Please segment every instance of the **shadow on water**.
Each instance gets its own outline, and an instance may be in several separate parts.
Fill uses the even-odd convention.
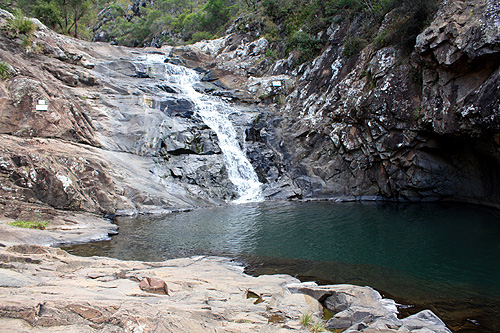
[[[297,203],[268,203],[229,206],[161,216],[119,217],[116,222],[121,233],[108,241],[65,247],[70,253],[87,256],[98,255],[130,260],[153,261],[196,255],[213,255],[230,257],[244,264],[248,274],[289,274],[303,280],[314,280],[321,284],[346,283],[371,286],[402,304],[411,305],[400,310],[403,315],[415,313],[425,308],[431,309],[442,318],[454,332],[500,332],[500,233],[499,212],[481,207],[446,204],[339,203],[323,202]]]

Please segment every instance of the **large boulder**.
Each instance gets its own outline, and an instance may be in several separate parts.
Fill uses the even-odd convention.
[[[319,286],[313,282],[287,284],[287,289],[294,293],[303,293],[312,297],[322,303],[324,307],[330,311],[334,315],[326,324],[326,328],[333,330],[341,330],[344,332],[372,332],[376,331],[393,332],[423,332],[447,333],[451,332],[441,320],[431,310],[424,310],[416,314],[403,319],[398,318],[397,304],[393,300],[384,298],[375,290],[369,287],[364,287],[352,285],[329,285]]]

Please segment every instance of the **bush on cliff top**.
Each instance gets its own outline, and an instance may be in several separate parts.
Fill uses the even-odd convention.
[[[18,10],[14,12],[14,17],[7,22],[5,28],[10,38],[26,36],[31,36],[36,30],[36,25],[29,19],[24,16],[21,11]]]

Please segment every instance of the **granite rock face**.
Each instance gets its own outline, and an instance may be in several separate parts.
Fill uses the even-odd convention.
[[[283,107],[279,111],[283,119],[275,130],[285,143],[282,149],[287,172],[301,190],[301,197],[366,198],[419,201],[446,199],[495,205],[500,205],[499,191],[500,149],[498,114],[500,105],[498,80],[500,60],[499,26],[500,6],[494,1],[443,1],[433,22],[418,37],[411,57],[406,57],[397,49],[391,46],[378,49],[373,45],[366,46],[358,55],[347,58],[342,54],[348,27],[341,22],[328,29],[330,44],[317,59],[293,72],[284,70],[283,74],[296,75],[296,87],[287,97]]]
[[[0,180],[0,190],[4,204],[8,204],[6,199],[10,196],[17,201],[44,205],[63,210],[84,211],[96,213],[115,213],[114,202],[120,190],[113,183],[112,178],[105,172],[110,166],[88,148],[68,143],[59,143],[52,139],[25,139],[14,136],[0,135],[3,145],[0,149],[0,172],[3,176]],[[15,218],[14,211],[6,216]]]
[[[448,1],[436,15],[436,20],[418,37],[415,49],[422,63],[423,69],[423,85],[422,89],[423,101],[423,122],[431,125],[434,131],[440,134],[453,133],[478,135],[487,130],[497,132],[499,128],[498,112],[500,107],[500,101],[497,92],[499,79],[498,64],[500,37],[500,5],[494,1]]]
[[[227,173],[215,133],[196,116],[194,105],[166,82],[163,63],[170,53],[170,49],[136,51],[104,44],[89,43],[56,34],[37,21],[38,26],[31,49],[26,49],[0,32],[1,58],[9,67],[10,77],[0,83],[0,134],[2,138],[0,171],[1,214],[12,219],[22,215],[29,220],[37,217],[35,212],[41,209],[46,212],[45,218],[60,211],[82,211],[101,215],[125,214],[143,212],[161,212],[220,204],[235,198],[235,189],[227,178]],[[151,54],[162,60],[153,66],[144,60]],[[0,12],[7,18],[8,13]]]

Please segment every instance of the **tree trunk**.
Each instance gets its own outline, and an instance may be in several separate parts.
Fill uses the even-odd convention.
[[[77,11],[75,11],[74,24],[74,37],[77,38],[78,38],[78,18],[79,20],[78,16]]]
[[[324,0],[319,0],[321,15],[323,17],[325,17],[326,13],[325,12],[325,7]]]

